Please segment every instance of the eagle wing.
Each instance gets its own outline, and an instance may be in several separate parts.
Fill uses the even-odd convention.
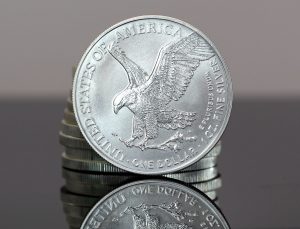
[[[127,56],[123,50],[113,42],[113,43],[110,44],[108,48],[108,52],[122,65],[125,70],[126,70],[129,82],[129,87],[132,88],[137,87],[143,84],[147,81],[148,77],[148,75],[140,66],[130,59]]]
[[[145,95],[154,98],[153,102],[155,102],[159,105],[166,105],[173,100],[177,101],[184,95],[197,67],[199,66],[200,62],[207,60],[214,56],[214,52],[210,45],[200,36],[196,33],[193,33],[188,36],[183,38],[177,42],[166,46],[161,49],[152,73],[149,79],[146,83],[146,87],[144,91]]]

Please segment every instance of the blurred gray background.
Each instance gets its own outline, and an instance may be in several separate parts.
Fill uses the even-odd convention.
[[[299,214],[300,210],[300,158],[299,123],[300,111],[300,44],[300,1],[294,0],[234,0],[219,1],[209,0],[85,0],[0,0],[0,140],[1,148],[0,171],[0,196],[1,200],[0,213],[0,228],[68,228],[60,199],[60,189],[64,182],[61,176],[61,154],[63,147],[58,144],[58,132],[71,85],[72,66],[78,63],[84,51],[95,38],[106,29],[119,21],[136,16],[150,14],[160,14],[181,19],[197,27],[213,41],[228,65],[232,78],[235,98],[230,120],[222,139],[222,153],[219,160],[218,168],[222,175],[223,185],[219,193],[221,208],[233,228],[264,229],[300,228]]]
[[[186,1],[174,0],[111,0],[107,1],[45,0],[27,0],[23,1],[3,0],[0,3],[0,31],[1,35],[0,50],[0,98],[23,98],[66,97],[71,84],[71,67],[78,63],[84,51],[97,36],[110,26],[122,20],[139,15],[152,14],[159,14],[179,18],[195,26],[205,33],[215,44],[225,59],[231,73],[236,97],[287,97],[300,96],[299,58],[300,48],[299,12],[300,6],[300,1],[278,1],[274,0],[244,1],[208,1],[190,0]]]

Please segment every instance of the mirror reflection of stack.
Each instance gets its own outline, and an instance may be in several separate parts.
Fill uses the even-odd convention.
[[[137,175],[123,170],[111,164],[101,157],[91,148],[82,135],[76,121],[73,111],[72,100],[68,98],[66,107],[64,111],[64,117],[61,123],[61,129],[59,133],[60,144],[64,146],[64,150],[62,154],[62,174],[65,180],[65,185],[61,190],[61,198],[66,218],[70,228],[79,228],[85,217],[89,211],[101,198],[114,189],[119,186],[133,180],[140,179],[146,176]],[[221,152],[221,142],[218,142],[210,152],[203,158],[194,164],[182,170],[172,173],[161,175],[161,177],[171,178],[183,182],[188,185],[193,186],[201,191],[211,199],[216,202],[218,200],[217,191],[222,185],[222,181],[217,169],[217,161],[218,157]]]
[[[190,229],[194,228],[229,229],[230,227],[226,219],[222,213],[213,203],[213,202],[196,189],[193,189],[182,183],[179,183],[171,179],[143,179],[123,185],[115,189],[97,202],[92,209],[87,215],[82,223],[81,228],[128,229]]]

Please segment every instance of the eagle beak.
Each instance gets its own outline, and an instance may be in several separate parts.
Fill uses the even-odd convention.
[[[121,108],[121,107],[122,106],[118,105],[113,107],[115,115],[116,114],[117,114]]]

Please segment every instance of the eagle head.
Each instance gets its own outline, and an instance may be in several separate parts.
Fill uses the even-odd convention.
[[[113,109],[115,114],[117,114],[121,108],[125,106],[127,107],[135,103],[136,101],[136,92],[132,89],[125,89],[125,90],[118,94],[116,96],[113,101]]]

